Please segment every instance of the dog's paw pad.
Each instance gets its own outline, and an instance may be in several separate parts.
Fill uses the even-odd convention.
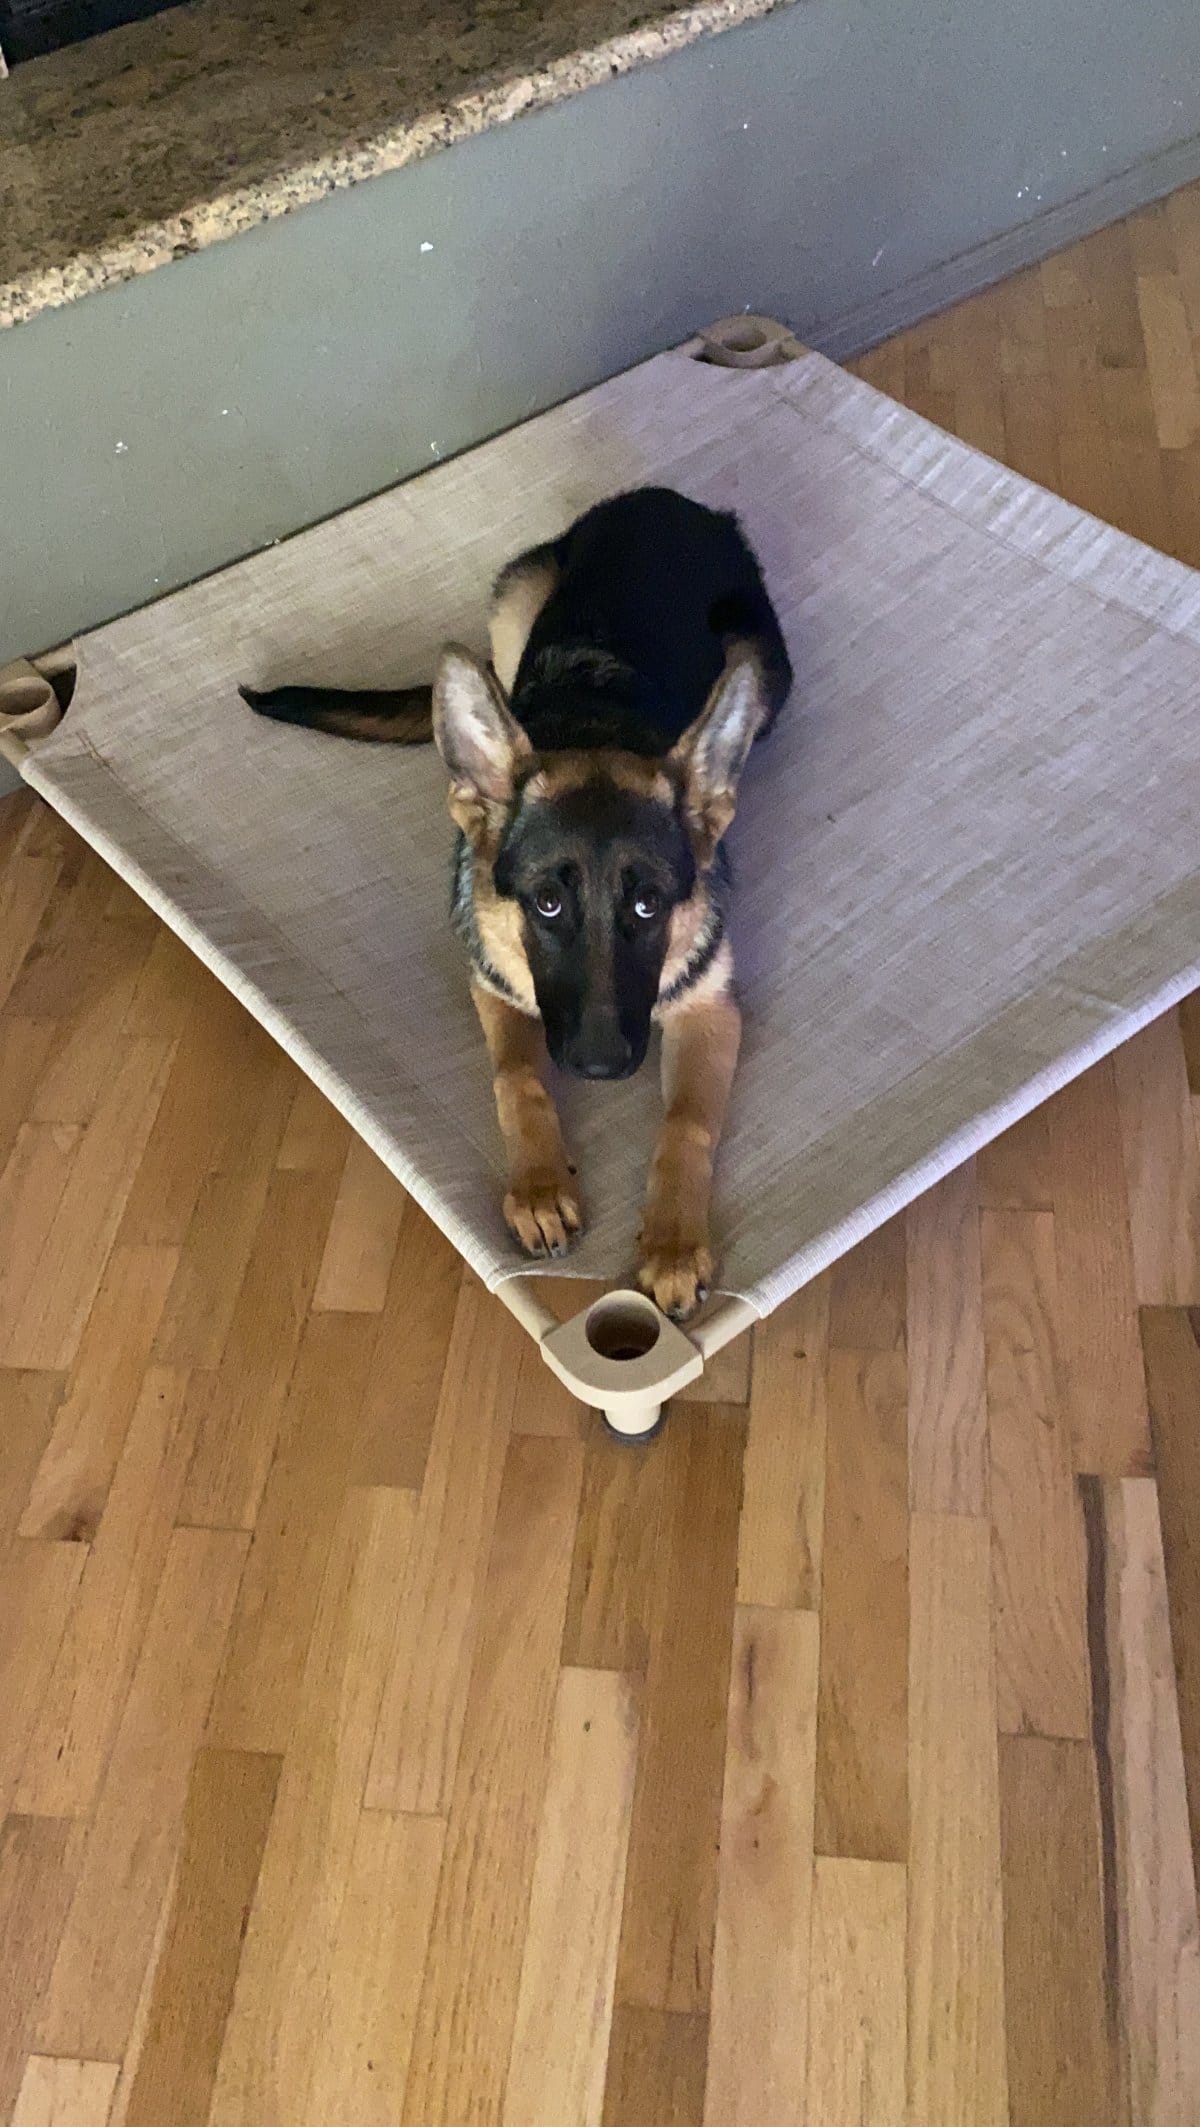
[[[515,1178],[505,1199],[504,1214],[509,1227],[525,1252],[533,1258],[560,1258],[567,1255],[583,1223],[577,1193],[570,1173],[539,1172]]]

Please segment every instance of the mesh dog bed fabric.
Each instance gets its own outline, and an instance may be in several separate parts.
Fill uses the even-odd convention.
[[[78,690],[64,723],[30,750],[25,776],[153,904],[323,1087],[492,1288],[529,1268],[502,1225],[503,1156],[464,961],[447,924],[450,839],[443,770],[432,750],[375,749],[260,723],[238,701],[237,683],[398,684],[425,678],[446,635],[484,646],[487,588],[499,565],[608,492],[656,480],[742,514],[782,617],[798,675],[790,707],[749,765],[731,841],[737,885],[734,926],[747,1028],[714,1202],[722,1286],[763,1313],[991,1137],[1200,980],[1200,577],[1036,489],[815,356],[759,371],[708,367],[686,349],[663,355],[477,450],[80,641]],[[660,1101],[651,1066],[625,1086],[560,1085],[565,1129],[581,1170],[589,1226],[569,1269],[606,1280],[628,1274]]]

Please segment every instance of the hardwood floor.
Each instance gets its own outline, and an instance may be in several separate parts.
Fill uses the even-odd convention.
[[[1200,1960],[1194,1870],[1200,1811],[1200,1005],[1157,1023],[780,1310],[646,1449],[618,1446],[555,1385],[518,1329],[269,1039],[52,814],[23,795],[0,808],[0,2122],[32,2127],[1143,2127],[1200,2122]],[[1030,476],[1200,566],[1200,187],[1171,199],[862,359],[860,373]]]

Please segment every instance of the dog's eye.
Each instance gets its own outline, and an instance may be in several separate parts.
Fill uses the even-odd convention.
[[[654,920],[660,912],[661,903],[658,894],[651,889],[647,889],[638,894],[634,902],[634,913],[641,920],[647,922]]]
[[[534,898],[534,905],[540,917],[547,921],[553,921],[562,913],[562,901],[560,895],[550,887],[539,889]]]

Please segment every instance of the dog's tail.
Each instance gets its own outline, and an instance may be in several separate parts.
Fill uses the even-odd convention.
[[[244,686],[238,688],[242,698],[255,713],[270,719],[360,741],[410,745],[428,743],[433,739],[432,689],[428,686],[389,691],[346,691],[295,686],[260,691]]]

